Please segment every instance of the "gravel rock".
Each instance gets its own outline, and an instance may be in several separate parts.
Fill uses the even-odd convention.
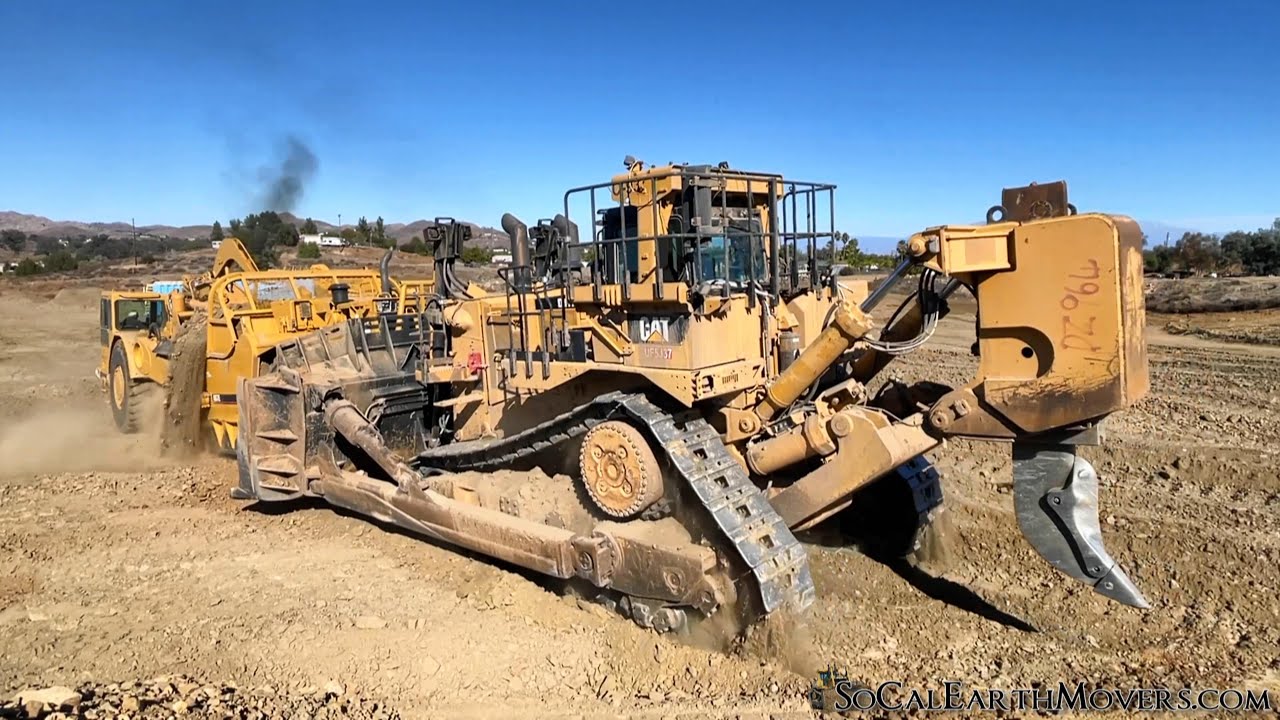
[[[387,624],[385,620],[379,616],[367,615],[356,617],[354,623],[356,628],[361,629],[380,629],[385,628]]]
[[[67,708],[73,708],[80,704],[82,698],[81,694],[63,686],[53,686],[40,689],[26,689],[15,694],[12,699],[13,704],[27,707],[46,706],[56,710]]]
[[[22,690],[7,702],[0,703],[0,718],[55,720],[59,718],[112,718],[125,715],[134,720],[146,720],[179,716],[189,718],[311,718],[318,720],[329,718],[351,718],[357,720],[399,720],[401,714],[379,702],[345,695],[345,689],[334,681],[325,686],[325,695],[283,692],[267,688],[272,692],[244,693],[231,684],[217,684],[184,677],[112,684],[86,684],[74,689],[58,686],[37,690]]]

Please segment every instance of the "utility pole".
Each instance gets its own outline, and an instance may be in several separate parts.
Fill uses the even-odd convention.
[[[131,245],[131,253],[133,256],[133,263],[135,267],[138,265],[138,259],[136,249],[137,237],[136,224],[135,219],[131,217],[132,238]]]

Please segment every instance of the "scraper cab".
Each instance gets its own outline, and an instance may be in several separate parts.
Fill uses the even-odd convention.
[[[1075,448],[1100,441],[1099,424],[1147,392],[1141,283],[1141,232],[1127,217],[1076,213],[1062,183],[1010,189],[982,226],[936,226],[910,237],[902,263],[873,292],[867,282],[836,277],[818,264],[820,250],[835,254],[834,187],[716,165],[650,167],[629,157],[624,175],[565,193],[563,211],[530,229],[513,215],[502,218],[514,257],[499,294],[463,284],[452,270],[468,234],[445,218],[425,237],[435,256],[434,293],[421,312],[363,318],[297,338],[280,348],[274,373],[240,382],[240,497],[268,501],[310,496],[548,576],[646,626],[667,632],[715,616],[740,629],[782,611],[802,612],[816,599],[806,553],[796,535],[839,515],[871,483],[899,484],[913,500],[911,521],[926,528],[942,509],[940,476],[925,456],[952,436],[1008,443],[1013,447],[1014,511],[1026,539],[1055,567],[1117,601],[1145,607],[1145,600],[1102,545],[1097,519],[1098,476]],[[976,297],[977,374],[960,388],[888,378],[893,359],[926,344],[961,287]],[[873,316],[904,281],[915,289],[882,326]]]

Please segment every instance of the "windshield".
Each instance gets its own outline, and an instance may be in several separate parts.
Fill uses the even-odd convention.
[[[701,276],[704,280],[723,279],[732,282],[745,282],[750,274],[750,238],[745,235],[730,235],[727,241],[725,236],[715,236],[703,241],[701,252]],[[755,250],[754,279],[759,280],[764,278],[766,267],[763,249],[757,242]]]
[[[228,305],[234,308],[253,307],[264,308],[274,301],[310,298],[316,296],[317,282],[314,278],[267,278],[261,279],[236,280],[226,287],[226,297]],[[295,293],[295,283],[297,288]]]
[[[153,324],[163,325],[165,320],[165,309],[164,302],[159,300],[123,299],[115,302],[115,312],[116,328],[122,330],[144,330]]]
[[[291,300],[298,298],[298,293],[295,293],[294,286],[289,279],[265,279],[250,281],[251,292],[256,304],[263,305],[279,300]],[[310,279],[297,279],[298,288],[304,297],[314,296],[315,290],[315,281]]]

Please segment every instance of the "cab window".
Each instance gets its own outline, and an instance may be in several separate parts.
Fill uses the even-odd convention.
[[[761,281],[766,276],[766,264],[763,249],[758,242],[754,250],[754,268],[752,268],[752,242],[748,234],[730,234],[727,239],[723,234],[702,240],[701,261],[702,259],[701,276],[704,280],[718,279],[738,283],[745,282],[754,270],[754,280]]]
[[[122,299],[115,302],[115,315],[116,329],[123,330],[144,330],[153,324],[162,326],[165,322],[165,310],[164,301],[157,300]]]

